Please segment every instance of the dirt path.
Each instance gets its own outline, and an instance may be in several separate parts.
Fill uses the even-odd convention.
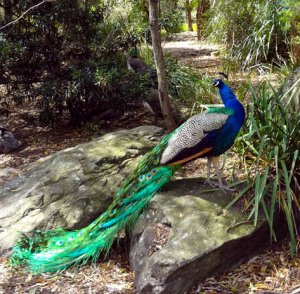
[[[164,42],[163,46],[165,54],[170,54],[179,60],[184,64],[187,64],[191,66],[196,69],[201,69],[213,73],[218,73],[221,63],[219,57],[220,49],[218,45],[213,45],[202,42],[197,42],[196,32],[187,32],[179,35],[174,35],[174,37],[169,37],[168,41]]]

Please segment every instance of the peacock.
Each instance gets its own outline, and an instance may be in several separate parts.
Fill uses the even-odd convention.
[[[136,56],[138,55],[132,55],[134,56],[129,56],[127,60],[127,66],[130,71],[144,73],[148,73],[152,75],[156,76],[156,71],[148,65],[141,59]]]
[[[151,67],[145,63],[142,59],[137,57],[138,55],[138,51],[136,48],[132,48],[129,52],[130,55],[127,60],[127,66],[129,70],[137,74],[141,74],[143,75],[147,74],[149,76],[150,86],[149,92],[147,96],[141,101],[143,106],[152,114],[158,118],[163,119],[163,115],[160,104],[159,96],[159,92],[157,89],[157,75],[156,70]],[[176,126],[183,122],[183,118],[179,110],[176,105],[172,101],[170,98],[171,104],[171,108],[176,124]]]
[[[23,236],[13,248],[13,253],[11,257],[11,265],[26,264],[33,273],[52,272],[65,269],[71,265],[87,263],[89,260],[96,261],[102,252],[107,254],[112,244],[119,232],[126,228],[130,229],[137,219],[142,211],[160,188],[169,182],[174,173],[183,165],[197,158],[208,157],[208,174],[207,183],[213,184],[210,180],[211,162],[215,167],[220,189],[226,192],[227,188],[222,182],[219,171],[218,157],[231,147],[245,119],[245,110],[232,91],[221,79],[215,79],[212,85],[218,88],[220,95],[225,107],[219,108],[212,108],[192,117],[172,132],[167,135],[149,152],[142,159],[133,173],[126,179],[121,187],[117,192],[112,203],[106,211],[86,227],[75,231],[70,231],[60,228],[48,231],[41,231],[35,232],[33,237]]]
[[[13,134],[13,133],[8,130],[7,128],[0,124],[0,154],[3,153],[8,153],[13,151],[17,149],[22,145],[21,141],[17,140]]]

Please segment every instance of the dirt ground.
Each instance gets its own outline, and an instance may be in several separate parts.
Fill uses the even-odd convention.
[[[120,119],[112,122],[101,121],[96,124],[88,124],[81,128],[74,129],[65,122],[49,127],[39,126],[34,117],[34,108],[32,104],[28,103],[21,108],[12,108],[9,116],[0,122],[9,127],[23,143],[20,149],[10,154],[0,154],[0,184],[23,172],[28,167],[28,163],[39,161],[59,150],[65,149],[90,140],[95,137],[105,133],[126,127],[129,128],[144,124],[164,125],[161,121],[157,121],[152,115],[144,111],[136,110],[127,114]],[[108,257],[104,260],[100,260],[95,264],[90,264],[77,268],[72,268],[62,273],[54,275],[44,275],[33,276],[23,269],[10,269],[5,257],[0,258],[0,293],[85,293],[135,293],[134,276],[128,263],[127,245],[126,240],[121,240],[113,249]],[[218,276],[210,278],[190,290],[185,294],[204,293],[288,293],[293,294],[300,293],[300,257],[290,258],[288,247],[288,241],[275,245],[265,252],[254,257],[234,270]],[[178,58],[181,62],[190,64],[196,68],[205,70],[212,75],[223,69],[219,56],[220,50],[217,46],[196,42],[195,34],[189,33],[181,34],[179,38],[170,40],[164,44],[164,50]]]

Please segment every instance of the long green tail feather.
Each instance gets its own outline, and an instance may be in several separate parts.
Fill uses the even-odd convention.
[[[128,178],[117,192],[113,202],[106,211],[102,214],[94,221],[86,227],[76,231],[68,231],[61,228],[43,232],[35,232],[34,237],[30,238],[24,236],[13,248],[13,253],[11,257],[11,265],[26,264],[33,273],[50,272],[54,272],[58,270],[63,270],[73,264],[85,263],[89,260],[97,260],[101,252],[107,253],[116,237],[119,232],[137,219],[141,212],[158,190],[170,180],[172,176],[179,166],[159,166],[159,162],[161,154],[171,135],[169,134],[153,149],[145,156],[138,166],[135,172]]]

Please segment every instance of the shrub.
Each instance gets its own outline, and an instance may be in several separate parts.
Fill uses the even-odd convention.
[[[81,5],[81,1],[63,0],[44,4],[18,21],[14,27],[7,27],[0,39],[0,58],[2,82],[7,85],[9,95],[20,105],[28,97],[37,101],[41,109],[40,117],[43,122],[53,122],[66,110],[73,124],[80,124],[94,114],[111,107],[121,110],[126,109],[128,101],[142,95],[141,87],[145,84],[137,76],[129,75],[126,66],[126,57],[124,53],[131,47],[137,45],[139,41],[136,35],[123,24],[121,18],[109,19],[109,15],[112,8],[101,1],[95,3],[91,1]],[[14,15],[18,15],[34,5],[36,1],[20,1],[11,8]],[[139,87],[128,87],[130,83]]]
[[[270,0],[266,1],[257,0],[253,1],[249,1],[245,0],[241,1],[222,1],[214,2],[209,11],[209,16],[206,25],[206,35],[212,40],[226,45],[228,60],[241,66],[245,69],[265,62],[274,63],[282,63],[282,61],[288,59],[289,41],[287,27],[288,19],[282,17],[284,11],[291,8],[285,6],[283,1],[274,1]]]

